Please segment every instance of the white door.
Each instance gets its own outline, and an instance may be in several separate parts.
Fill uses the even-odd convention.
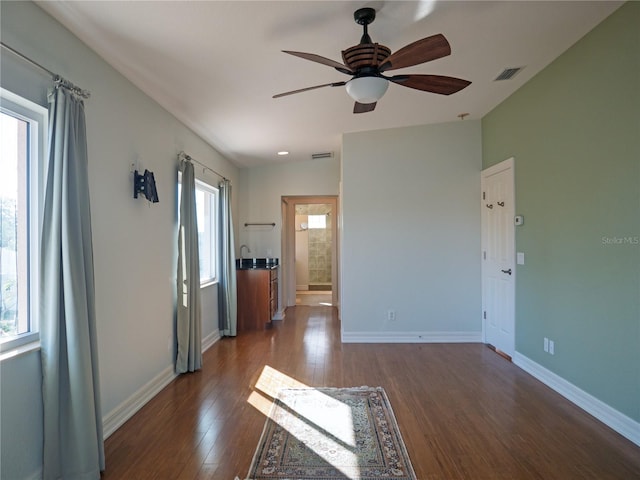
[[[485,342],[512,357],[515,349],[515,213],[514,160],[511,158],[482,171],[482,281],[483,303],[483,329]]]

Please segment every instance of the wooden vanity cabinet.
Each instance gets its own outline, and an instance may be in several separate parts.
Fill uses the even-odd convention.
[[[238,321],[237,330],[242,331],[262,329],[270,327],[277,310],[278,298],[278,269],[237,269],[237,313]]]

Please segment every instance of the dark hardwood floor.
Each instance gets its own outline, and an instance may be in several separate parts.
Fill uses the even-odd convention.
[[[299,306],[288,309],[286,319],[267,331],[244,333],[233,339],[222,339],[204,354],[203,370],[177,378],[106,441],[106,480],[179,479],[209,479],[232,480],[236,475],[245,478],[264,425],[272,393],[278,385],[300,382],[310,386],[383,386],[389,396],[418,479],[423,480],[448,479],[640,479],[640,449],[482,344],[341,344],[339,322],[333,308]]]

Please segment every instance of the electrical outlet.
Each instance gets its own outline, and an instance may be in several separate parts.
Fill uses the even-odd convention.
[[[395,322],[396,320],[396,314],[395,310],[388,310],[387,314],[387,318],[389,322]]]
[[[549,340],[546,336],[544,339],[544,344],[543,349],[544,347],[544,352],[548,352],[549,350]]]
[[[554,355],[555,345],[553,340],[550,340],[549,343],[549,349],[548,349],[550,354],[553,355]]]

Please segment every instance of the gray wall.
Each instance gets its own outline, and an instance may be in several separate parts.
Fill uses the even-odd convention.
[[[89,177],[93,228],[98,342],[103,415],[107,419],[129,407],[131,400],[153,384],[163,383],[172,377],[176,223],[176,190],[177,154],[182,150],[238,183],[238,169],[113,69],[36,5],[29,2],[0,2],[2,41],[92,93],[86,104],[89,156]],[[41,417],[39,353],[33,352],[1,363],[1,382],[2,422],[0,434],[2,479],[22,479],[38,473],[41,461]],[[46,91],[52,81],[34,68],[27,66],[2,49],[2,86],[41,104],[46,103]],[[132,176],[129,165],[138,159],[141,170],[146,168],[154,172],[160,201],[157,205],[132,197]],[[203,304],[208,305],[203,320],[203,337],[217,333],[217,288],[213,286],[203,291]],[[204,178],[215,184],[216,178]]]
[[[240,185],[239,196],[241,200],[237,222],[239,233],[236,237],[236,245],[246,244],[250,247],[252,257],[274,257],[282,259],[282,196],[314,196],[337,195],[339,190],[339,159],[334,157],[315,160],[306,160],[289,163],[283,163],[245,169],[240,170]],[[276,222],[276,227],[244,227],[244,222]],[[283,296],[285,289],[282,283],[279,289],[279,309],[284,310]],[[281,269],[280,283],[285,278]],[[240,251],[236,251],[238,257]]]
[[[343,137],[342,166],[342,291],[341,296],[343,341],[432,341],[481,340],[480,239],[479,199],[481,160],[481,133],[479,120],[347,134]],[[387,321],[387,311],[396,310],[396,322]]]
[[[247,244],[252,252],[251,256],[259,257],[270,256],[279,258],[281,254],[281,235],[282,223],[281,200],[282,196],[312,196],[337,195],[339,188],[339,158],[329,158],[294,162],[242,169],[240,173],[240,187],[239,194],[241,201],[237,223],[239,227],[238,244]],[[276,222],[276,228],[244,227],[244,222]]]

